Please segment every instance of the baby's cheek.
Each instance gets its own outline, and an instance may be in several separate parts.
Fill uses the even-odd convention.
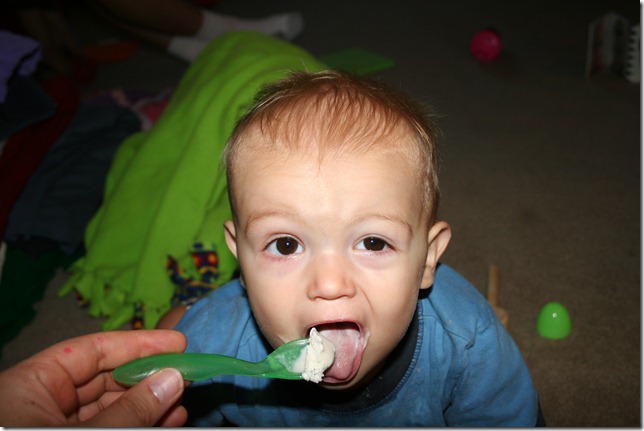
[[[278,328],[286,318],[288,316],[290,308],[287,301],[280,301],[280,295],[263,292],[261,294],[253,295],[249,292],[250,305],[255,318],[264,332],[268,331],[272,331]]]

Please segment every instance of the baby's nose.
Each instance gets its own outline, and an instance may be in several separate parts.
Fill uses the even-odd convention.
[[[334,300],[343,297],[351,297],[355,295],[355,286],[352,281],[351,272],[351,266],[349,262],[341,256],[336,254],[324,254],[316,258],[311,265],[311,276],[308,289],[309,298],[316,299]]]

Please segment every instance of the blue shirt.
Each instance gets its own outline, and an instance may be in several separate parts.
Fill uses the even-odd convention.
[[[415,317],[405,338],[393,353],[384,371],[360,391],[345,393],[323,389],[312,382],[256,378],[240,376],[219,376],[205,382],[194,382],[184,394],[184,404],[188,410],[190,424],[210,427],[229,423],[240,426],[288,426],[311,427],[326,426],[399,427],[454,426],[462,427],[481,426],[533,427],[537,424],[538,399],[530,374],[515,343],[496,318],[485,298],[459,274],[444,264],[439,264],[432,289],[421,292]],[[238,280],[233,280],[199,301],[188,311],[176,328],[188,337],[187,351],[224,354],[255,362],[264,358],[271,350],[252,316],[245,291]]]

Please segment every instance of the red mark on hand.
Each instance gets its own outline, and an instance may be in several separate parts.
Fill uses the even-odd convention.
[[[65,347],[63,350],[65,354],[69,354],[73,352],[73,349],[70,347]]]

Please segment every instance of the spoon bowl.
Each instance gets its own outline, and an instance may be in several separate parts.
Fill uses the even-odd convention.
[[[165,368],[174,368],[180,371],[185,380],[192,381],[205,380],[220,375],[242,375],[255,377],[276,378],[292,380],[302,379],[301,372],[294,371],[294,366],[309,343],[309,338],[304,338],[291,341],[282,345],[261,361],[257,362],[249,362],[231,356],[203,353],[174,353],[154,355],[138,359],[117,367],[113,372],[113,377],[117,382],[128,385],[134,385],[149,375]]]

